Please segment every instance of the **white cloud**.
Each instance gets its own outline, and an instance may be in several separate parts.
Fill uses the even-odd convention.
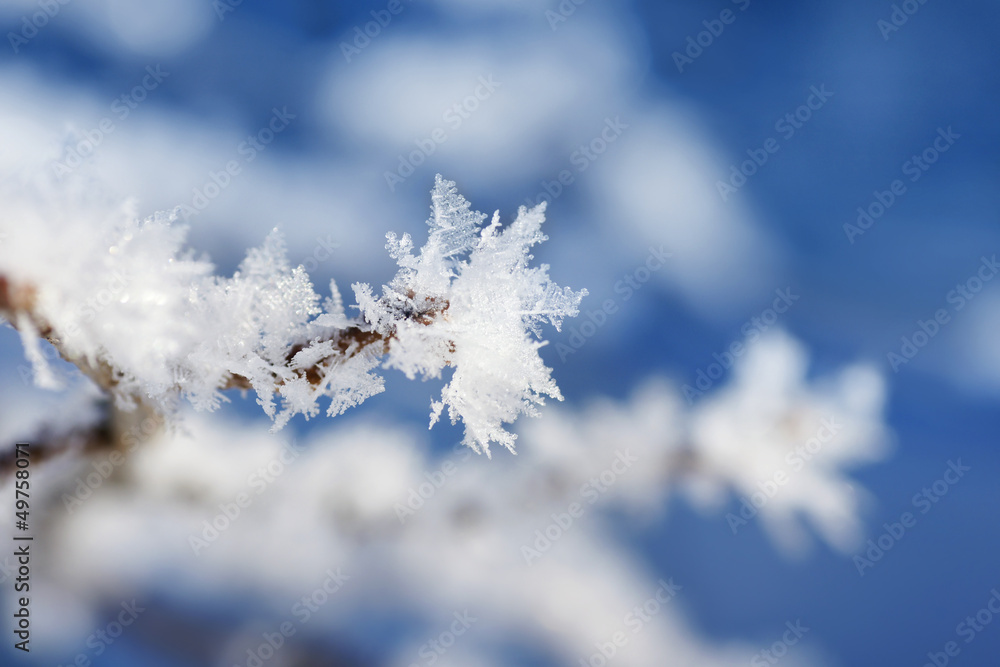
[[[310,159],[281,152],[281,135],[250,163],[237,149],[249,133],[244,128],[199,120],[156,107],[156,90],[123,120],[111,108],[112,99],[101,99],[84,88],[46,83],[34,70],[19,67],[0,70],[0,87],[9,92],[0,101],[0,170],[9,175],[53,169],[53,160],[65,160],[65,150],[85,141],[86,164],[78,169],[94,169],[123,196],[136,197],[141,216],[192,202],[195,189],[203,190],[213,174],[223,172],[227,161],[240,160],[243,171],[200,213],[189,218],[196,246],[218,257],[227,252],[241,258],[246,248],[258,245],[272,228],[279,226],[286,235],[291,260],[304,263],[327,237],[340,246],[321,268],[326,275],[335,270],[348,279],[380,282],[394,271],[384,247],[384,235],[389,230],[421,231],[426,205],[413,208],[407,202],[385,197],[383,190],[362,187],[363,175],[354,166],[331,159]],[[97,132],[104,117],[115,124],[112,133]],[[92,152],[86,142],[88,135],[98,139]]]
[[[954,331],[942,331],[947,346],[946,355],[931,358],[938,370],[947,375],[959,385],[973,391],[1000,395],[1000,338],[997,333],[1000,329],[1000,295],[989,293],[984,293],[968,303],[966,311],[952,314],[954,324],[947,324],[943,327],[954,327]],[[936,345],[932,338],[927,347]],[[918,354],[928,354],[922,348]],[[906,372],[904,365],[900,372]],[[924,319],[929,322],[930,317]]]
[[[664,270],[655,274],[679,292],[701,313],[716,314],[737,307],[779,286],[780,255],[772,240],[760,229],[749,210],[735,201],[723,202],[716,189],[717,176],[722,172],[721,161],[712,151],[709,140],[692,116],[676,106],[664,103],[629,114],[630,127],[607,155],[594,163],[593,188],[600,206],[599,219],[619,232],[625,228],[647,243],[663,243],[674,253]]]
[[[578,136],[590,131],[591,126],[627,103],[627,86],[635,80],[638,64],[635,51],[622,32],[580,19],[572,29],[553,33],[543,25],[539,31],[526,33],[521,44],[513,48],[507,38],[477,34],[471,39],[389,32],[388,28],[348,65],[338,50],[332,57],[328,81],[320,96],[321,112],[329,117],[332,132],[389,155],[406,154],[416,148],[415,141],[426,139],[439,127],[449,136],[434,152],[456,174],[490,176],[491,183],[513,176],[524,180],[540,174]],[[481,80],[493,80],[499,84],[484,100],[474,100],[475,92],[486,93]],[[467,101],[468,113],[448,110]],[[389,159],[384,168],[395,169],[398,161]]]

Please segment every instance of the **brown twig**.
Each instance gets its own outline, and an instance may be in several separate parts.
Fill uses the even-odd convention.
[[[317,386],[323,381],[322,367],[328,362],[336,357],[348,358],[373,345],[381,344],[380,356],[386,353],[391,336],[384,336],[377,332],[356,327],[350,327],[336,333],[332,338],[337,354],[324,357],[315,364],[305,369],[296,369],[295,373],[299,376],[305,376],[312,385]],[[222,388],[227,389],[252,389],[251,383],[245,376],[233,374]],[[286,362],[290,362],[293,357],[308,346],[303,343],[299,343],[292,346],[286,354]],[[283,384],[279,378],[278,385]],[[316,342],[327,342],[320,340]]]
[[[111,434],[110,421],[106,419],[91,427],[74,429],[67,432],[57,433],[48,428],[29,440],[32,465],[72,452],[93,453],[105,450],[114,439]],[[7,479],[15,469],[15,450],[0,452],[0,480]]]
[[[388,353],[390,342],[394,337],[394,333],[383,334],[359,324],[336,331],[329,339],[321,339],[307,343],[298,343],[291,346],[285,357],[286,363],[290,363],[297,354],[313,343],[333,342],[336,353],[324,357],[308,368],[295,370],[296,375],[306,377],[312,385],[317,386],[323,381],[325,370],[331,361],[338,358],[345,359],[352,357],[374,346],[379,357]],[[448,310],[450,304],[445,300],[427,298],[425,308],[418,308],[409,306],[401,310],[402,319],[408,319],[424,325],[429,325]],[[241,375],[233,375],[223,389],[252,389],[251,382]],[[416,297],[415,292],[407,291],[406,300],[412,304]],[[277,385],[281,385],[282,381],[278,380]]]
[[[58,436],[51,431],[44,432],[32,441],[34,453],[40,452],[43,459],[71,451],[94,451],[120,448],[123,433],[130,430],[129,426],[155,415],[160,425],[164,422],[140,397],[132,396],[139,407],[135,412],[125,412],[110,405],[102,422],[93,428],[72,431]],[[74,364],[106,392],[111,393],[118,384],[116,373],[108,362],[100,358],[95,365],[67,353],[59,335],[37,311],[37,293],[33,286],[13,283],[0,274],[0,313],[17,329],[19,316],[27,316],[40,335],[50,342],[65,360]],[[332,342],[335,353],[325,356],[310,367],[293,371],[299,377],[305,377],[313,386],[319,386],[334,361],[348,358],[373,348],[380,357],[388,352],[393,333],[382,334],[360,323],[334,332],[330,338],[298,343],[291,346],[284,358],[289,364],[298,353],[315,343]],[[411,290],[404,295],[393,295],[392,300],[401,318],[429,325],[449,309],[448,301],[431,298],[423,299],[417,306],[417,296]],[[247,390],[252,388],[250,380],[242,375],[232,375],[221,388]],[[0,480],[12,471],[13,459],[0,454]],[[283,383],[279,378],[276,383],[279,387]]]

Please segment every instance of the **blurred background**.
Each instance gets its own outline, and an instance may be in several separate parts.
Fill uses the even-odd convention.
[[[1000,5],[987,2],[600,2],[592,0],[400,0],[348,3],[255,0],[7,0],[0,5],[0,165],[6,175],[43,164],[58,172],[88,170],[135,198],[142,216],[179,207],[191,247],[228,275],[273,227],[281,228],[293,263],[302,263],[321,292],[335,278],[342,291],[353,282],[386,283],[395,272],[384,234],[408,232],[420,242],[436,172],[454,181],[475,208],[510,220],[519,206],[548,201],[546,232],[550,239],[535,252],[554,280],[588,290],[582,313],[541,350],[566,398],[560,420],[598,430],[587,406],[597,399],[626,407],[653,377],[674,386],[673,400],[687,411],[732,382],[724,362],[733,343],[752,345],[766,328],[811,359],[804,383],[866,363],[882,376],[886,403],[874,410],[887,435],[849,479],[867,492],[858,504],[860,542],[809,539],[803,549],[774,538],[760,521],[734,531],[726,513],[738,513],[750,483],[707,514],[672,491],[643,501],[655,506],[654,518],[610,507],[593,539],[615,542],[615,559],[592,565],[595,583],[640,571],[651,595],[662,578],[684,585],[675,601],[678,636],[696,637],[718,664],[924,665],[953,640],[961,652],[947,659],[961,665],[993,665],[1000,650],[1000,627],[981,614],[972,638],[960,628],[1000,587],[1000,281],[991,281],[1000,235],[1000,132],[997,123]],[[249,665],[246,637],[274,631],[293,603],[325,580],[319,559],[312,578],[292,582],[280,553],[240,581],[205,594],[199,589],[257,549],[280,551],[267,532],[250,533],[215,569],[187,575],[183,557],[143,552],[144,533],[162,531],[168,516],[107,509],[119,524],[72,523],[59,529],[82,540],[107,540],[105,550],[126,533],[134,556],[102,571],[101,547],[52,555],[50,588],[36,610],[39,663],[13,651],[6,632],[0,662],[67,665],[84,654],[91,665]],[[391,583],[363,577],[355,568],[355,590],[309,630],[308,638],[260,664],[716,664],[698,653],[663,654],[661,662],[598,653],[621,624],[589,636],[545,625],[542,614],[495,595],[489,604],[511,618],[537,612],[539,624],[487,631],[489,612],[477,611],[482,636],[432,659],[419,651],[463,610],[412,583],[423,602],[398,606]],[[425,428],[433,386],[389,375],[386,392],[341,418],[294,421],[281,437],[393,461],[417,452],[400,487],[383,491],[391,511],[426,471],[438,470],[461,437],[460,427]],[[0,402],[9,425],[31,406],[51,414],[63,401],[24,383],[23,352],[15,332],[0,330]],[[235,401],[212,418],[195,417],[194,438],[248,445],[267,439],[268,422],[252,398]],[[519,441],[519,461],[473,458],[469,478],[494,503],[493,467],[512,480],[550,436],[528,433]],[[121,639],[98,651],[86,638],[119,616],[119,601],[138,596],[149,609]],[[918,521],[861,577],[856,559],[906,511]],[[475,590],[490,573],[456,559],[453,590]],[[371,535],[331,550],[362,563],[387,552],[369,548]],[[804,642],[765,655],[798,619],[809,629]],[[958,483],[933,486],[958,459],[968,468]],[[317,486],[359,483],[330,472]],[[515,539],[547,524],[544,510]],[[934,497],[925,515],[916,497],[928,488]],[[498,585],[517,586],[518,575],[497,573]],[[182,466],[167,453],[148,466]],[[211,470],[217,459],[195,457],[193,466]],[[424,541],[449,539],[426,527]]]

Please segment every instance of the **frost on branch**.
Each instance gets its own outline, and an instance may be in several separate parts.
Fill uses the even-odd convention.
[[[524,426],[523,432],[541,466],[573,471],[573,479],[585,480],[599,472],[588,466],[601,459],[597,453],[622,448],[643,463],[629,472],[629,483],[614,486],[603,498],[640,516],[651,515],[664,506],[673,489],[683,492],[699,510],[724,513],[726,525],[734,535],[741,533],[756,520],[785,552],[801,553],[809,544],[805,524],[810,524],[832,546],[848,554],[859,545],[863,526],[861,516],[866,494],[850,476],[849,470],[885,458],[893,439],[884,419],[887,386],[877,367],[861,363],[850,365],[827,377],[811,378],[808,373],[808,355],[803,345],[781,330],[771,330],[750,346],[734,365],[731,378],[722,386],[691,406],[683,398],[681,389],[659,378],[637,388],[626,404],[602,399],[581,412],[548,409],[544,420]]]
[[[166,212],[138,222],[132,205],[123,206],[103,199],[85,184],[30,183],[7,191],[0,219],[0,312],[19,330],[39,385],[57,387],[60,379],[39,351],[38,340],[43,337],[115,398],[118,409],[130,410],[139,402],[169,416],[182,397],[204,411],[217,408],[230,388],[252,389],[277,430],[296,414],[317,415],[320,399],[328,399],[327,415],[334,416],[383,390],[383,380],[375,371],[381,362],[412,377],[438,378],[447,365],[454,371],[432,411],[432,425],[447,405],[451,420],[465,422],[467,445],[488,454],[491,441],[513,449],[514,436],[502,428],[522,413],[533,415],[546,396],[562,398],[538,353],[541,322],[559,327],[563,318],[575,316],[584,293],[559,288],[548,279],[548,266],[529,267],[531,247],[547,238],[540,231],[544,208],[521,209],[515,222],[501,230],[497,214],[490,225],[455,191],[455,184],[438,177],[433,190],[429,241],[415,256],[411,237],[389,235],[388,248],[401,270],[377,297],[368,285],[354,284],[360,319],[348,319],[336,284],[323,304],[302,267],[290,267],[281,235],[275,230],[260,248],[251,250],[232,278],[216,277],[213,265],[184,248],[187,228]]]
[[[498,212],[488,226],[482,227],[485,215],[470,210],[470,204],[456,192],[455,183],[437,177],[433,191],[429,241],[416,256],[408,234],[399,239],[389,233],[387,247],[402,268],[377,300],[366,283],[353,285],[364,317],[378,333],[390,337],[385,365],[401,370],[409,377],[439,378],[446,365],[455,369],[439,400],[432,404],[431,426],[437,421],[446,406],[453,424],[461,418],[466,428],[465,444],[489,454],[489,442],[498,442],[513,451],[516,436],[502,428],[522,413],[535,416],[546,395],[561,400],[561,394],[538,354],[540,325],[546,321],[559,330],[563,318],[576,315],[585,290],[578,292],[556,286],[548,276],[548,266],[529,267],[531,247],[547,239],[539,230],[544,218],[544,203],[530,210],[521,207],[514,222],[501,231]],[[440,318],[426,314],[440,311]]]

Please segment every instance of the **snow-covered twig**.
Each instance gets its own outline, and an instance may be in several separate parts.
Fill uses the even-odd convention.
[[[353,284],[360,316],[348,319],[335,283],[323,306],[303,268],[290,266],[281,235],[276,229],[261,247],[251,250],[232,278],[217,277],[211,264],[183,248],[187,229],[170,212],[139,221],[131,207],[111,204],[85,189],[76,193],[50,190],[12,197],[0,220],[6,239],[0,250],[0,312],[19,330],[38,384],[53,388],[60,383],[40,352],[39,339],[44,338],[111,396],[122,412],[141,404],[170,416],[183,398],[199,409],[216,409],[224,400],[225,389],[252,389],[278,430],[294,415],[316,416],[320,397],[329,400],[327,414],[333,417],[384,389],[377,366],[395,367],[410,377],[438,378],[447,367],[454,371],[439,400],[432,404],[432,425],[446,406],[453,422],[464,421],[468,446],[488,454],[490,442],[499,442],[512,451],[515,437],[503,427],[522,414],[534,415],[546,396],[561,399],[559,390],[538,354],[541,322],[558,328],[563,318],[575,316],[584,293],[558,287],[549,279],[547,266],[529,267],[531,247],[547,239],[540,231],[545,206],[520,210],[514,222],[501,230],[497,213],[489,226],[456,191],[455,184],[438,176],[433,188],[429,240],[416,255],[410,237],[389,234],[387,247],[401,269],[377,297],[368,284]]]

